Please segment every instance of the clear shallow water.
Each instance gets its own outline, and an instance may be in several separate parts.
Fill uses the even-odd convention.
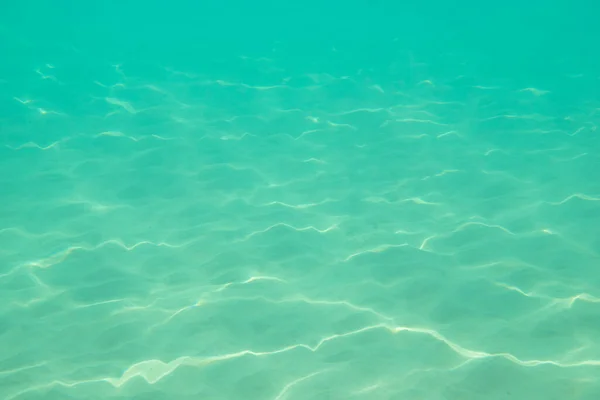
[[[349,399],[597,399],[600,394],[600,288],[598,227],[600,222],[598,64],[589,41],[597,33],[590,8],[561,5],[486,9],[468,3],[459,8],[429,4],[393,8],[385,2],[357,3],[344,9],[315,4],[223,7],[179,2],[170,6],[106,3],[102,7],[52,3],[6,6],[0,24],[4,62],[0,71],[0,393],[4,399]]]

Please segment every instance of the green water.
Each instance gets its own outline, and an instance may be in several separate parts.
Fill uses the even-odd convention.
[[[400,4],[375,0],[363,2],[247,3],[190,2],[11,2],[0,6],[0,304],[0,398],[8,400],[69,399],[230,399],[551,400],[600,399],[600,179],[600,100],[600,60],[595,49],[600,33],[595,20],[599,8],[592,2]]]

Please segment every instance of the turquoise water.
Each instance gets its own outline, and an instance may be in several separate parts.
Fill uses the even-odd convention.
[[[593,2],[405,3],[374,0],[349,2],[255,3],[171,1],[24,2],[0,5],[0,345],[0,398],[8,400],[59,399],[387,399],[402,400],[600,399],[600,119],[600,74],[598,8]]]

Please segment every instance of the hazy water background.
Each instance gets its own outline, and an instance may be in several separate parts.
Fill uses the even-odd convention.
[[[598,7],[594,2],[396,2],[374,0],[346,2],[228,2],[206,1],[3,2],[0,8],[0,397],[4,399],[470,399],[600,399],[600,155],[600,73]]]

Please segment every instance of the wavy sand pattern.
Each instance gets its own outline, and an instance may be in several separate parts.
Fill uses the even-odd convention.
[[[1,195],[0,258],[0,397],[7,400],[46,399],[482,399],[600,399],[600,240],[600,199],[597,103],[583,103],[571,114],[556,115],[551,91],[454,76],[427,75],[421,65],[422,78],[397,83],[364,69],[342,77],[324,69],[288,72],[282,59],[235,55],[222,75],[159,65],[98,64],[93,68],[41,60],[38,68],[16,83],[5,77],[2,103],[7,111],[0,146]]]

